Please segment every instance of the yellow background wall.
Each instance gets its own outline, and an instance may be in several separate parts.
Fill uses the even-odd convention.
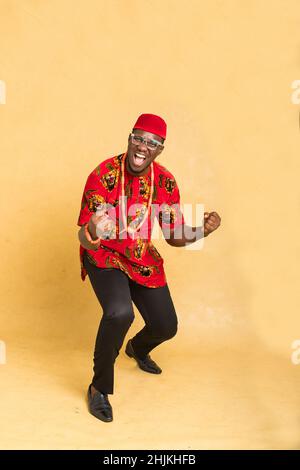
[[[299,78],[299,36],[300,6],[297,0],[240,1],[120,0],[101,1],[91,0],[0,0],[0,79],[6,82],[6,105],[0,105],[1,205],[2,224],[1,241],[1,297],[0,340],[6,341],[8,361],[18,344],[50,344],[54,349],[64,344],[79,350],[92,347],[101,312],[88,279],[83,284],[80,278],[78,231],[77,222],[83,188],[88,175],[101,160],[126,150],[128,134],[138,115],[144,112],[159,114],[168,122],[168,134],[165,149],[158,160],[174,174],[180,187],[182,203],[203,203],[205,210],[218,212],[223,219],[219,230],[206,239],[202,250],[194,251],[172,248],[162,240],[155,244],[165,259],[167,277],[180,322],[180,330],[172,348],[185,347],[198,357],[234,351],[233,358],[246,354],[249,359],[262,350],[259,363],[281,364],[283,373],[290,374],[290,393],[295,396],[300,367],[291,363],[291,342],[300,338],[299,297],[299,142],[298,105],[292,102],[292,82]],[[138,314],[133,332],[142,325]]]

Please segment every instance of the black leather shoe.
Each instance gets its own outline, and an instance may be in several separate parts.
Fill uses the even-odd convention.
[[[162,370],[151,358],[149,354],[147,355],[145,359],[139,359],[135,354],[130,339],[127,344],[125,349],[125,353],[130,357],[134,358],[140,368],[141,369],[147,372],[155,374],[159,374],[163,371]]]
[[[113,419],[113,415],[112,408],[109,402],[107,394],[104,394],[98,391],[92,396],[91,393],[91,384],[88,389],[87,397],[88,403],[88,408],[90,413],[97,418],[105,422],[111,422]]]

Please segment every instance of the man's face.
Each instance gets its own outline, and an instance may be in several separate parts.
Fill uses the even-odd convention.
[[[131,132],[138,137],[145,137],[152,148],[152,141],[158,142],[161,144],[156,149],[150,148],[146,144],[145,142],[135,142],[129,135],[128,141],[128,145],[126,163],[127,170],[134,175],[143,175],[148,173],[150,164],[154,161],[163,150],[163,139],[159,136],[139,129],[135,129]]]

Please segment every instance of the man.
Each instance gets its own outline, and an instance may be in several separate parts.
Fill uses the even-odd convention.
[[[83,281],[87,274],[103,311],[95,345],[94,358],[94,377],[88,389],[88,404],[90,413],[102,421],[109,422],[113,420],[112,408],[107,394],[113,394],[114,376],[114,364],[121,348],[127,332],[134,318],[132,303],[133,301],[145,321],[145,326],[127,343],[125,351],[128,356],[134,359],[143,371],[154,374],[159,374],[163,371],[151,358],[149,353],[161,343],[173,337],[177,331],[177,318],[164,271],[163,259],[150,240],[154,217],[157,217],[167,243],[175,247],[182,247],[206,236],[218,228],[221,220],[216,212],[204,213],[204,227],[191,227],[186,225],[180,209],[180,194],[175,178],[167,169],[155,161],[163,150],[167,127],[165,122],[161,117],[151,114],[142,114],[138,118],[128,139],[128,147],[125,153],[109,158],[98,165],[88,177],[83,194],[80,214],[78,219],[80,247],[81,275]]]

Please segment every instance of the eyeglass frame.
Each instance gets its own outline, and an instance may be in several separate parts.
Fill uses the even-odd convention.
[[[154,139],[148,139],[140,135],[132,133],[129,134],[131,141],[133,144],[135,143],[131,140],[135,137],[137,137],[141,139],[143,144],[144,142],[148,149],[153,151],[158,149],[160,147],[164,147],[164,145],[160,142]],[[147,142],[148,142],[151,141],[157,144],[158,145],[154,148],[153,149],[148,147]],[[135,145],[139,145],[137,144],[135,144]]]

